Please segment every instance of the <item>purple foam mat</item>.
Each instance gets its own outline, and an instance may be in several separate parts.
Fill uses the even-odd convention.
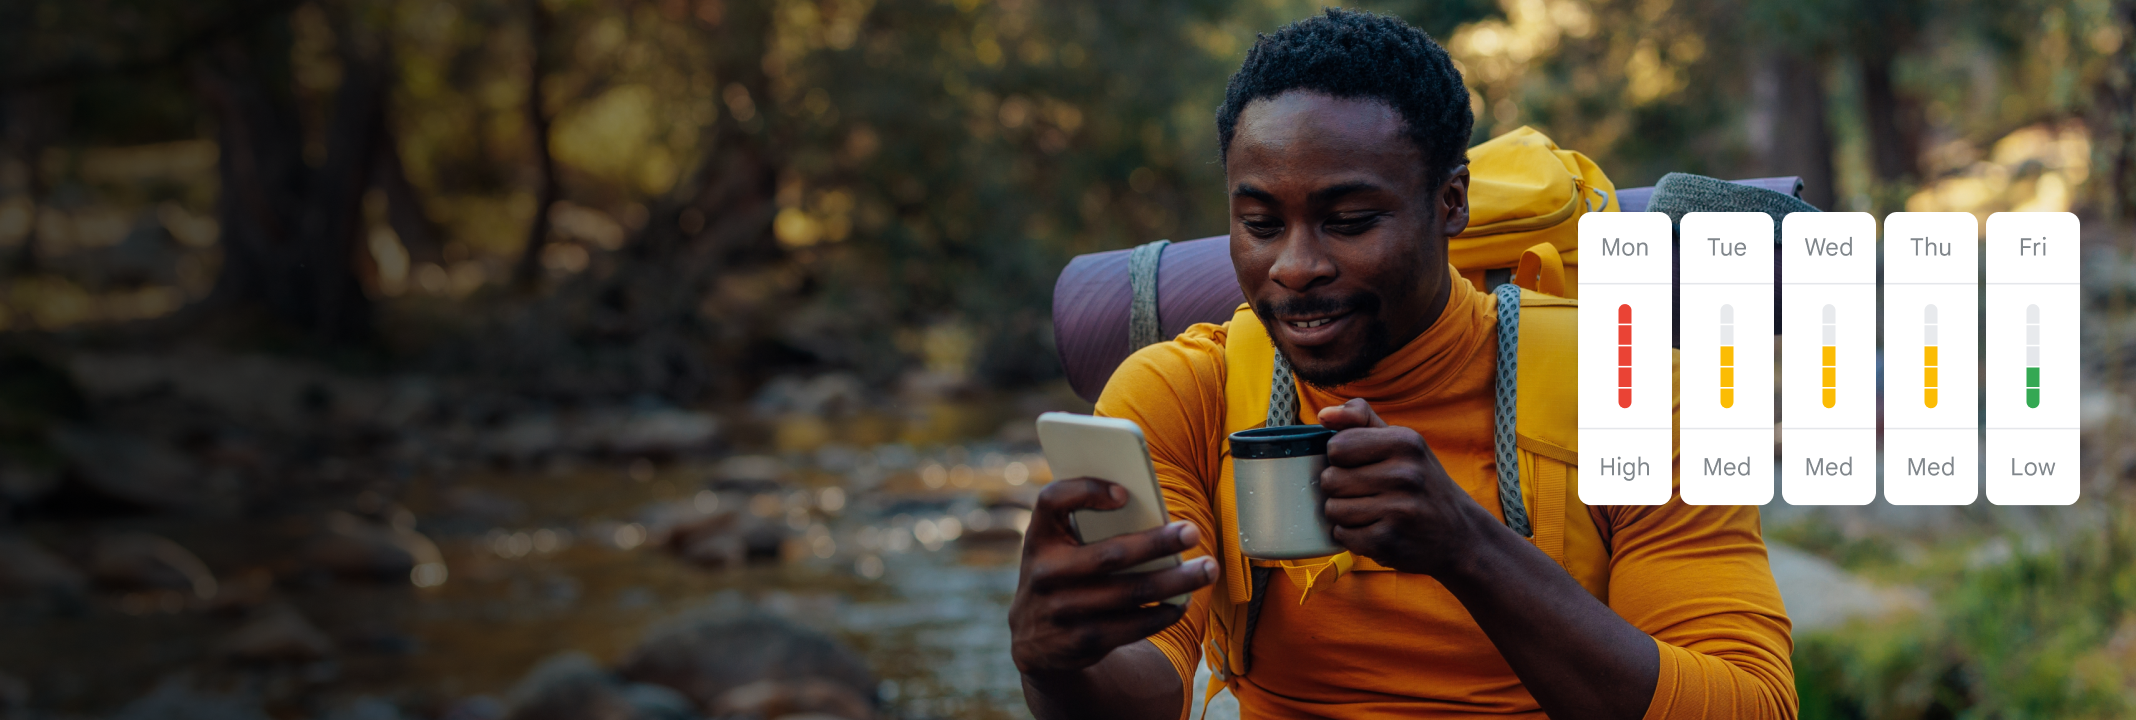
[[[1130,354],[1128,328],[1131,294],[1127,269],[1129,248],[1077,256],[1062,272],[1056,284],[1053,313],[1057,349],[1073,390],[1084,399],[1094,402],[1114,369]],[[1228,253],[1228,235],[1171,243],[1163,254],[1158,273],[1158,318],[1162,337],[1174,337],[1195,323],[1228,321],[1243,299]]]

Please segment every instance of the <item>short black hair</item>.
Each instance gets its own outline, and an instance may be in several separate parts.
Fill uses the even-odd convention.
[[[1255,99],[1274,97],[1292,90],[1311,90],[1342,98],[1368,98],[1386,103],[1405,120],[1407,136],[1417,145],[1436,184],[1445,181],[1457,167],[1467,162],[1465,152],[1474,124],[1469,92],[1446,50],[1425,33],[1397,17],[1328,7],[1323,14],[1303,19],[1258,37],[1239,70],[1229,79],[1224,102],[1217,114],[1220,160],[1226,158],[1241,111]]]

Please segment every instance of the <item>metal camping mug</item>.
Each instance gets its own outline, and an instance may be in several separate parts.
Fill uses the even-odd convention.
[[[1316,424],[1250,429],[1229,435],[1240,547],[1246,556],[1261,559],[1298,559],[1328,556],[1344,550],[1331,539],[1331,526],[1324,516],[1320,474],[1327,466],[1325,448],[1336,432]]]

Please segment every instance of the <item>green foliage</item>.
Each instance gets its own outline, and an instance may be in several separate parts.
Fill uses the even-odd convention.
[[[1771,540],[1832,560],[1847,570],[1856,572],[1887,569],[1897,564],[1900,559],[1896,550],[1887,539],[1880,537],[1850,537],[1839,527],[1820,515],[1810,519],[1769,529],[1769,536]]]
[[[815,367],[859,370],[880,381],[917,366],[949,368],[986,382],[1021,383],[1055,377],[1048,307],[1054,274],[1075,254],[1217,234],[1227,228],[1211,120],[1226,80],[1258,34],[1319,11],[1320,1],[1065,3],[1034,0],[416,0],[33,0],[0,6],[0,77],[8,78],[9,163],[49,170],[26,184],[35,204],[109,205],[128,218],[169,199],[193,218],[215,214],[212,175],[133,196],[74,181],[54,158],[89,149],[212,137],[219,112],[197,88],[199,63],[241,50],[317,167],[351,62],[389,67],[385,130],[428,221],[410,223],[397,203],[390,238],[383,203],[367,201],[360,237],[364,286],[379,301],[495,318],[436,320],[452,327],[491,327],[456,351],[481,370],[576,362],[645,368],[699,364],[745,391],[757,375]],[[1890,183],[1869,168],[1876,146],[1858,67],[1871,51],[1890,51],[1896,101],[1939,143],[1977,148],[2016,127],[2083,112],[2108,57],[2136,39],[2111,16],[2112,0],[1971,0],[1933,7],[1919,0],[1454,0],[1372,0],[1361,7],[1396,14],[1436,35],[1462,64],[1479,112],[1475,142],[1528,123],[1597,159],[1620,186],[1644,185],[1673,170],[1742,177],[1762,169],[1749,139],[1755,70],[1776,50],[1812,56],[1827,95],[1841,208],[1900,204],[1923,178]],[[538,258],[550,274],[532,296],[496,292],[519,263],[538,212],[555,221]],[[543,142],[556,157],[560,205],[539,207]],[[1938,149],[1925,169],[1931,176],[1978,154]],[[62,133],[27,133],[30,106]],[[626,382],[637,391],[672,392],[669,382]]]
[[[1862,626],[1802,638],[1794,657],[1803,718],[1915,718],[1960,717],[2041,718],[2126,717],[2136,706],[2136,563],[2135,515],[2124,513],[2095,529],[2073,535],[2056,546],[1957,574],[1938,595],[1939,607],[1932,616]]]

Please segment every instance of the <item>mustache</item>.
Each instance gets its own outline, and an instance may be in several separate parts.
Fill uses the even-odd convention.
[[[1278,316],[1296,316],[1331,315],[1349,312],[1367,315],[1377,314],[1383,301],[1376,293],[1362,292],[1345,296],[1308,295],[1289,298],[1279,301],[1263,301],[1255,304],[1254,309],[1265,324],[1273,323]]]

